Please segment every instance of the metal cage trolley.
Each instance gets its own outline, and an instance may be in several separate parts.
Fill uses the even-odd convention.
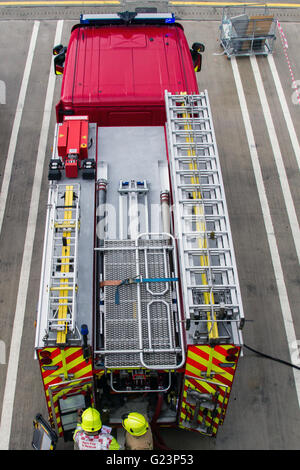
[[[251,13],[251,7],[236,10],[226,6],[223,10],[222,21],[220,28],[220,41],[225,53],[229,59],[233,56],[268,55],[273,52],[273,48],[276,37],[276,20],[273,15],[269,14],[265,7],[263,14],[255,15]]]

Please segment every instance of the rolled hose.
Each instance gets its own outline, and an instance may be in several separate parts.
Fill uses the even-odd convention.
[[[153,435],[154,447],[155,449],[164,450],[172,450],[165,443],[160,434],[157,423],[157,420],[160,414],[163,401],[163,394],[159,394],[158,398],[154,415],[151,422],[151,427]]]

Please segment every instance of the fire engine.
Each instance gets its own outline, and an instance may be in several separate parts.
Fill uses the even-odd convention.
[[[56,123],[53,150],[49,165],[49,188],[36,331],[35,353],[39,363],[52,432],[66,441],[72,439],[79,409],[94,406],[100,411],[103,423],[120,429],[122,414],[136,410],[147,415],[153,431],[156,448],[164,447],[158,433],[159,427],[176,427],[214,437],[224,419],[242,345],[243,309],[233,244],[215,134],[207,91],[199,92],[195,71],[205,47],[198,42],[189,48],[182,26],[171,13],[126,13],[81,15],[79,24],[73,27],[67,48],[59,45],[53,49],[55,73],[62,75],[61,96],[56,108]]]

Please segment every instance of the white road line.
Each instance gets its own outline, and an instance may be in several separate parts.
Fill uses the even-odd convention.
[[[36,225],[44,164],[52,107],[55,84],[55,76],[53,72],[53,66],[52,63],[49,73],[49,78],[40,137],[33,186],[25,242],[19,284],[10,350],[2,409],[1,423],[0,428],[0,450],[8,450],[10,438],[13,410],[17,378],[18,367],[25,312],[29,279]],[[57,25],[54,44],[60,43],[61,39],[63,24],[63,20],[58,20]]]
[[[269,64],[273,77],[277,92],[285,119],[292,144],[297,162],[299,170],[300,170],[300,148],[298,140],[293,123],[287,103],[283,90],[282,86],[272,54],[268,54],[268,60]]]
[[[258,155],[246,101],[244,92],[235,56],[231,60],[232,68],[235,81],[245,128],[254,173],[259,197],[271,256],[277,287],[280,303],[288,344],[291,360],[295,353],[296,337],[291,310],[290,306],[281,263],[276,239],[272,220],[267,198]],[[293,368],[294,377],[299,406],[300,408],[300,373]]]
[[[35,21],[34,24],[30,43],[20,91],[16,111],[12,129],[6,162],[3,178],[0,197],[0,233],[1,233],[6,204],[9,188],[15,152],[17,141],[25,100],[31,69],[34,54],[35,50],[40,23],[39,21]]]
[[[272,118],[269,106],[263,84],[256,58],[255,56],[251,56],[250,59],[261,103],[262,108],[268,131],[270,141],[276,165],[280,182],[291,229],[299,263],[300,263],[300,230],[294,204],[289,185],[278,140]]]

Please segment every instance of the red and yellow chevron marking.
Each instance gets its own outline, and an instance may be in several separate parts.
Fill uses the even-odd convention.
[[[179,427],[196,430],[205,434],[215,436],[217,432],[219,425],[223,423],[227,407],[238,359],[240,348],[233,345],[217,345],[213,347],[208,345],[188,346],[185,375],[179,421]],[[215,407],[214,411],[201,407],[199,413],[197,421],[199,426],[205,424],[206,429],[198,430],[195,426],[191,427],[191,424],[196,406],[189,402],[188,395],[188,390],[196,390],[202,394],[212,394]]]
[[[91,358],[86,362],[83,356],[83,352],[81,347],[68,347],[64,349],[61,349],[57,347],[47,347],[37,351],[45,393],[50,421],[53,426],[55,418],[59,432],[62,432],[58,407],[58,403],[56,404],[55,417],[52,414],[51,403],[49,393],[49,387],[60,384],[63,385],[70,380],[81,379],[92,376],[93,371]],[[45,354],[47,359],[45,362]]]
[[[55,420],[59,437],[60,436],[63,436],[63,430],[61,422],[60,414],[59,410],[58,401],[54,403],[54,410],[55,416],[53,416],[53,414],[51,406],[51,402],[48,389],[45,392],[47,403],[48,411],[50,422],[53,427],[55,427]]]

